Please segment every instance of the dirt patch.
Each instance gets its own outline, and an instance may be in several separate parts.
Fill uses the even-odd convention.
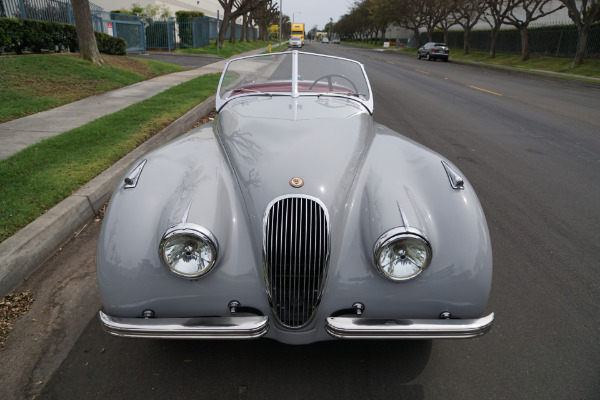
[[[190,131],[215,119],[216,113],[217,115],[216,109],[213,108],[207,115],[199,119],[188,131]]]
[[[138,59],[124,56],[101,55],[106,64],[133,72],[143,76],[146,80],[147,79],[157,76],[157,74],[152,72],[152,70],[148,67],[146,63]]]
[[[4,349],[4,343],[12,330],[13,322],[20,316],[26,314],[34,300],[30,293],[28,292],[12,293],[5,296],[0,300],[0,351]]]

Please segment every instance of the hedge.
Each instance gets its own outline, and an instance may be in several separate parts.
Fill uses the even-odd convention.
[[[0,53],[5,52],[14,52],[21,55],[24,51],[31,51],[35,53],[39,53],[44,49],[52,51],[59,50],[69,50],[74,52],[78,50],[77,37],[76,30],[74,25],[44,21],[22,19],[0,18]],[[95,32],[96,40],[100,53],[114,55],[126,55],[126,44],[124,40],[120,38],[115,38],[103,33]]]
[[[176,11],[176,20],[179,25],[179,38],[180,46],[185,47],[193,47],[193,25],[191,24],[196,18],[200,18],[204,17],[204,13],[197,11]]]

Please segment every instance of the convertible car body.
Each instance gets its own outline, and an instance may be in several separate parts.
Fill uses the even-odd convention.
[[[362,64],[346,59],[293,51],[235,59],[227,64],[221,78],[216,103],[218,113],[214,122],[202,126],[141,159],[114,191],[103,225],[97,260],[97,270],[103,305],[99,320],[109,333],[123,337],[237,339],[267,337],[292,345],[331,339],[467,338],[482,335],[492,327],[493,314],[482,316],[489,296],[492,274],[492,254],[486,219],[471,185],[451,162],[428,149],[373,121],[373,94]]]

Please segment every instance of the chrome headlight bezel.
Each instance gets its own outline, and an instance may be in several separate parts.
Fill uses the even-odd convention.
[[[414,279],[429,267],[433,255],[430,242],[425,234],[418,230],[413,228],[399,227],[390,230],[383,234],[376,242],[373,248],[374,260],[375,265],[379,273],[386,278],[395,281],[406,281]],[[381,264],[380,259],[382,252],[392,245],[403,241],[406,242],[411,241],[415,241],[423,246],[426,254],[422,265],[413,273],[401,276],[396,276],[389,273],[385,269]]]
[[[218,241],[213,233],[206,228],[199,225],[188,223],[182,223],[169,228],[162,237],[159,246],[159,257],[164,265],[173,273],[178,276],[189,279],[197,279],[209,273],[214,267],[218,261],[219,249]],[[173,262],[166,253],[169,245],[175,240],[185,238],[197,244],[205,244],[208,248],[210,252],[210,259],[205,265],[201,265],[203,259],[198,260],[198,270],[190,274],[176,268]]]

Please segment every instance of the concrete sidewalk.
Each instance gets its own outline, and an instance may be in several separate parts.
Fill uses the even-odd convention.
[[[118,182],[135,161],[146,153],[166,143],[189,130],[198,120],[208,114],[215,105],[215,96],[211,96],[172,124],[120,160],[114,165],[85,185],[73,195],[64,200],[11,237],[0,243],[0,298],[8,293],[63,245],[84,228],[108,199]],[[206,74],[221,73],[228,60],[221,60],[202,67],[181,72],[165,75],[109,92],[6,123],[0,124],[0,159],[7,158],[19,151],[46,138],[54,136],[120,110],[128,106],[144,100],[178,84]],[[237,55],[232,58],[263,53],[268,48],[264,48]]]
[[[215,62],[206,66],[161,76],[108,92],[15,120],[0,124],[0,159],[5,159],[21,150],[46,138],[54,136],[83,125],[101,117],[118,111],[126,107],[151,97],[167,89],[202,75],[222,72],[226,60],[215,59]],[[265,50],[259,49],[244,55],[257,54]]]

